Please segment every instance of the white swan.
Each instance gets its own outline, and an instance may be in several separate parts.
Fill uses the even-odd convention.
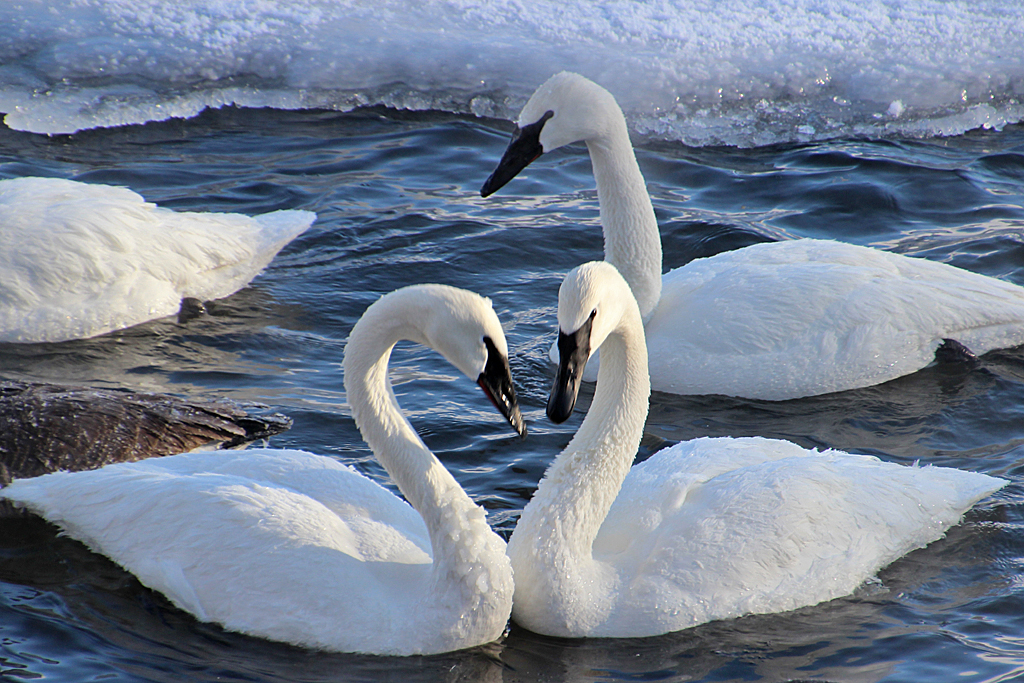
[[[235,214],[177,212],[155,206],[127,188],[82,183],[63,179],[28,177],[0,181],[0,342],[53,342],[90,337],[178,313],[184,298],[206,301],[226,297],[248,284],[273,258],[281,248],[309,227],[317,216],[309,211],[287,210],[251,217]]]
[[[518,522],[508,546],[515,576],[513,620],[542,634],[567,637],[633,637],[666,633],[716,619],[789,610],[846,595],[890,562],[941,537],[973,503],[1003,486],[1006,481],[980,474],[939,467],[902,466],[837,451],[813,452],[784,441],[755,438],[700,439],[670,447],[631,468],[643,431],[650,391],[642,319],[626,282],[609,263],[588,263],[570,272],[560,288],[558,308],[560,365],[547,410],[555,422],[565,420],[572,410],[583,367],[592,349],[602,347],[602,361],[590,411],[570,443],[551,465]]]
[[[662,252],[654,211],[632,148],[623,114],[610,93],[579,75],[563,72],[552,77],[535,92],[519,116],[518,128],[499,165],[480,191],[487,197],[543,153],[582,139],[587,144],[597,185],[605,244],[605,259],[617,267],[633,289],[646,325],[653,389],[678,394],[722,394],[774,401],[869,386],[917,371],[932,362],[941,345],[964,357],[1024,343],[1024,288],[947,265],[827,240],[802,240],[761,244],[697,260],[661,276]]]
[[[401,412],[386,373],[394,343],[406,339],[429,345],[477,382],[520,434],[525,432],[508,369],[506,340],[488,300],[466,291],[438,285],[420,285],[395,291],[370,306],[351,332],[344,356],[344,380],[347,399],[361,433],[411,505],[336,460],[299,451],[260,449],[231,454],[193,453],[109,466],[92,472],[60,473],[14,481],[0,495],[45,517],[91,548],[111,558],[201,620],[219,623],[228,629],[308,647],[392,655],[429,654],[474,646],[500,638],[510,614],[513,583],[504,543],[488,526],[484,513],[423,443]]]

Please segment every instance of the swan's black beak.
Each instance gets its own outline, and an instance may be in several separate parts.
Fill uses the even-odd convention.
[[[494,405],[516,431],[522,439],[526,436],[527,429],[517,402],[508,361],[504,354],[498,351],[489,337],[485,337],[484,341],[488,351],[488,355],[484,370],[478,377],[477,382]]]
[[[486,197],[492,194],[506,184],[527,166],[544,153],[539,138],[544,125],[554,114],[549,110],[536,122],[516,129],[510,142],[497,167],[486,181],[481,189],[481,196]]]
[[[576,332],[569,334],[559,331],[558,345],[559,355],[559,365],[556,377],[550,393],[547,408],[547,417],[555,423],[560,424],[569,418],[574,408],[586,364],[589,359],[591,348],[590,340],[594,314]]]

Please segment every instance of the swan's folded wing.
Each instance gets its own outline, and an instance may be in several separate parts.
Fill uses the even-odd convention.
[[[635,483],[632,472],[601,532],[602,551],[616,550],[620,575],[637,604],[660,605],[668,611],[689,616],[696,623],[748,614],[784,611],[849,594],[888,563],[941,537],[975,503],[1007,482],[980,474],[939,467],[908,467],[833,451],[818,453],[791,445],[764,450],[765,439],[708,439],[694,447],[684,443],[659,459],[660,452],[638,467]],[[653,502],[648,506],[639,503],[644,494]]]
[[[188,459],[179,459],[165,464],[166,468],[177,468],[183,473],[194,471],[237,477],[275,487],[283,487],[316,501],[340,519],[348,520],[350,524],[380,524],[394,529],[421,550],[423,554],[404,549],[394,551],[400,553],[411,552],[411,558],[429,557],[431,547],[426,528],[420,515],[406,502],[374,481],[332,458],[295,450],[251,448],[231,453],[189,454]],[[387,557],[387,549],[382,546],[372,550],[364,544],[361,551],[364,556],[399,561],[398,557]]]
[[[672,518],[680,513],[689,496],[708,480],[727,472],[789,457],[802,457],[813,453],[787,441],[753,437],[740,439],[720,438],[700,438],[680,443],[660,451],[630,470],[595,540],[594,547],[595,558],[626,553],[639,554],[638,541],[658,532]]]
[[[88,337],[178,313],[183,297],[193,297],[204,301],[226,297],[249,283],[274,257],[283,246],[307,229],[316,218],[313,212],[294,210],[279,211],[255,217],[226,213],[179,212],[155,206],[127,188],[49,178],[28,178],[0,180],[0,273],[0,340],[16,342],[58,341]]]
[[[14,482],[0,494],[42,515],[73,537],[128,569],[144,584],[163,593],[177,605],[203,619],[218,622],[231,629],[300,644],[322,645],[311,634],[331,632],[314,622],[373,617],[368,607],[382,602],[381,594],[402,586],[413,586],[430,562],[430,554],[404,534],[408,505],[356,472],[328,458],[295,451],[241,452],[236,454],[194,453],[109,466],[91,472],[59,473]],[[386,495],[392,503],[383,520],[372,516],[373,511],[388,507]],[[425,536],[422,520],[416,515],[415,535]],[[323,586],[341,587],[327,595]],[[346,501],[344,491],[355,493]]]
[[[661,300],[646,326],[653,387],[657,390],[696,394],[716,393],[777,400],[873,385],[920,369],[933,361],[935,351],[945,337],[958,340],[979,354],[989,350],[1024,343],[1024,288],[940,263],[827,240],[796,240],[787,242],[761,244],[695,261],[664,276]]]

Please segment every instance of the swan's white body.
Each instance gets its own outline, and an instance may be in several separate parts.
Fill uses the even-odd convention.
[[[615,265],[632,288],[647,326],[652,389],[679,394],[721,394],[771,400],[782,400],[870,386],[916,371],[931,363],[943,339],[954,339],[978,355],[990,350],[1024,344],[1024,288],[947,265],[833,241],[807,240],[762,244],[694,261],[662,276],[662,251],[654,211],[632,148],[623,114],[610,93],[579,75],[562,72],[540,86],[518,118],[521,131],[532,127],[539,149],[508,165],[509,151],[483,192],[493,192],[529,159],[580,139],[587,144],[596,180],[607,261]],[[593,381],[596,369],[585,378]]]
[[[872,386],[917,371],[934,362],[936,350],[946,338],[955,340],[977,354],[1024,344],[1024,288],[945,264],[832,241],[807,239],[755,245],[695,261],[664,275],[661,298],[645,323],[653,389],[678,394],[719,394],[779,400]]]
[[[287,243],[307,229],[317,216],[309,211],[286,210],[253,217],[234,214],[176,212],[155,206],[127,188],[82,183],[63,179],[27,177],[0,181],[0,325],[0,342],[51,342],[90,337],[178,313],[183,297],[206,301],[226,297],[248,284]]]
[[[40,514],[92,548],[109,557],[198,618],[236,631],[314,648],[393,655],[429,654],[470,647],[500,638],[510,614],[513,583],[504,543],[488,526],[484,514],[425,445],[401,413],[387,377],[387,364],[394,344],[403,338],[431,344],[462,370],[475,376],[491,363],[481,337],[489,337],[507,365],[507,347],[496,315],[485,298],[449,287],[419,286],[396,291],[371,306],[354,328],[347,345],[344,365],[347,398],[362,434],[410,504],[333,459],[299,451],[258,449],[228,455],[199,452],[109,466],[92,472],[60,473],[15,481],[1,495]]]
[[[670,447],[631,468],[641,438],[648,407],[647,363],[641,316],[626,283],[608,263],[594,263],[570,272],[560,292],[559,325],[565,335],[582,328],[592,310],[597,310],[589,335],[593,347],[601,346],[603,359],[591,408],[570,444],[554,461],[519,520],[508,547],[516,579],[513,619],[530,630],[563,637],[632,637],[666,633],[717,619],[788,610],[847,595],[890,562],[941,537],[974,503],[1007,483],[989,476],[939,467],[907,467],[837,451],[813,452],[783,441],[754,438],[700,439]]]

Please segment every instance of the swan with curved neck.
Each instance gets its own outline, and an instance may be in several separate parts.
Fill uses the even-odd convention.
[[[760,244],[693,261],[662,276],[660,237],[652,205],[630,142],[624,117],[610,92],[581,76],[562,71],[538,88],[521,112],[515,134],[499,164],[480,191],[485,197],[496,191],[539,156],[576,141],[585,141],[593,164],[605,242],[605,259],[617,267],[632,289],[645,322],[653,389],[678,394],[720,394],[772,400],[783,400],[874,385],[919,370],[940,357],[972,358],[993,349],[1024,344],[1024,288],[943,264],[828,240],[806,239]]]
[[[906,467],[837,451],[811,452],[788,442],[759,438],[700,439],[670,447],[631,468],[642,436],[650,392],[642,317],[627,283],[609,263],[583,264],[567,275],[560,289],[558,311],[560,364],[548,405],[548,417],[560,423],[572,412],[583,369],[594,349],[603,349],[592,406],[572,440],[551,465],[520,518],[508,546],[516,581],[512,619],[538,633],[566,637],[634,637],[667,633],[717,619],[790,610],[847,595],[883,567],[912,550],[937,540],[976,502],[1007,483],[985,475],[937,467]]]
[[[282,210],[252,217],[228,213],[179,212],[155,206],[127,188],[52,178],[24,177],[0,181],[0,341],[20,343],[52,342],[88,338],[182,312],[198,303],[227,297],[250,283],[286,245],[306,230],[317,217],[312,211]]]
[[[397,290],[371,305],[353,329],[345,349],[344,378],[347,398],[358,428],[409,504],[336,460],[299,451],[260,449],[230,455],[193,453],[110,466],[92,472],[62,473],[15,481],[0,495],[39,514],[122,566],[201,620],[218,623],[227,629],[304,646],[340,651],[396,655],[428,654],[472,647],[501,637],[510,613],[513,583],[504,543],[488,526],[484,513],[426,446],[401,412],[386,373],[393,346],[402,339],[430,345],[478,384],[521,436],[526,433],[509,373],[506,340],[488,300],[466,291],[439,285],[420,285]]]

